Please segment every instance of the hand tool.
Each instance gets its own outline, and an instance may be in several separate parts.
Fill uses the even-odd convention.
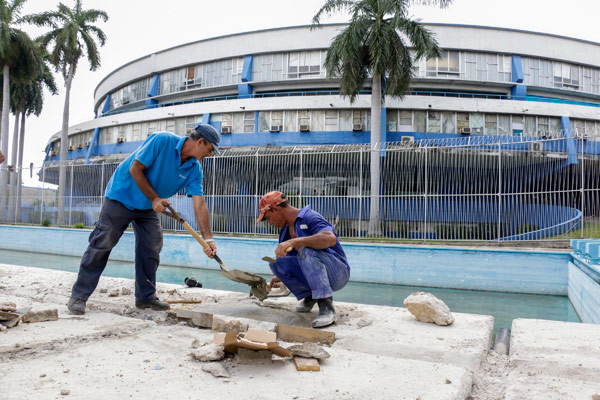
[[[267,296],[266,280],[262,277],[255,274],[234,269],[232,270],[224,264],[220,257],[215,254],[212,256],[217,262],[222,270],[221,275],[231,280],[251,286],[250,294],[255,296],[260,300],[264,300]],[[162,202],[163,206],[167,209],[163,213],[168,216],[173,218],[182,224],[186,229],[202,246],[205,250],[210,247],[200,236],[167,202]]]

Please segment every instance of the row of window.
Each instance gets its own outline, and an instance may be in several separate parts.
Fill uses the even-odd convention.
[[[392,132],[463,133],[469,132],[475,134],[551,138],[563,137],[560,120],[556,117],[468,112],[405,110],[395,110],[387,109],[387,131]],[[312,110],[262,111],[258,113],[258,132],[336,131],[351,131],[370,130],[370,110]],[[142,141],[150,134],[157,131],[169,131],[181,136],[187,135],[202,118],[202,114],[192,116],[142,122],[102,128],[100,132],[100,144]],[[221,122],[221,134],[232,134],[254,133],[256,124],[256,112],[236,112],[228,113],[211,114],[211,122]],[[576,137],[600,140],[600,121],[571,119],[571,125]],[[69,145],[71,149],[87,147],[92,137],[92,130],[71,136]],[[54,147],[54,151],[60,151],[60,141],[56,141]]]
[[[451,50],[444,50],[439,58],[421,59],[416,66],[416,76],[422,78],[431,78],[460,79],[487,82],[511,82],[512,68],[512,59],[511,55]],[[159,94],[164,95],[204,87],[214,87],[241,83],[244,60],[243,56],[229,59],[199,64],[164,72],[159,75]],[[326,75],[324,64],[327,50],[307,51],[263,54],[254,56],[252,66],[252,82],[268,82],[295,79],[317,78],[324,79]],[[524,84],[560,88],[600,94],[600,69],[544,59],[523,57]],[[151,78],[144,78],[111,93],[111,110],[146,98]]]

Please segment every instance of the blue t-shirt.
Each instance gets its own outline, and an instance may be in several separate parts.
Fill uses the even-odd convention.
[[[149,136],[140,147],[122,162],[115,171],[108,184],[105,193],[105,197],[118,201],[131,210],[137,209],[142,210],[152,209],[152,203],[148,198],[139,188],[129,171],[135,159],[147,168],[143,171],[150,184],[160,198],[169,198],[185,187],[187,195],[203,195],[203,170],[197,159],[192,157],[181,164],[181,149],[187,137],[181,137],[169,132],[158,132]]]
[[[310,206],[306,206],[300,210],[295,220],[294,225],[296,237],[302,237],[311,236],[322,231],[330,231],[335,233],[331,224],[322,216],[318,213],[312,210]],[[344,251],[336,234],[336,244],[330,247],[321,250],[329,253],[342,260],[345,265],[349,267],[349,265]],[[291,239],[288,224],[282,229],[280,230],[279,239],[280,243]],[[297,251],[293,249],[287,254],[293,256],[297,255]]]

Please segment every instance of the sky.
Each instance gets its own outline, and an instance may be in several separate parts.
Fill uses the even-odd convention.
[[[83,0],[83,8],[88,9],[102,9],[109,15],[109,21],[96,23],[107,35],[106,45],[100,48],[101,67],[95,71],[90,71],[87,59],[81,59],[72,87],[69,126],[93,119],[93,93],[100,81],[117,68],[135,59],[176,45],[228,34],[287,26],[308,25],[324,0],[220,0],[216,1],[194,0]],[[447,10],[434,7],[416,6],[411,7],[411,16],[424,22],[468,24],[510,28],[549,33],[600,42],[600,0],[572,0],[568,1],[548,0],[455,0]],[[65,99],[64,83],[60,74],[55,73],[60,94],[53,96],[46,94],[43,111],[39,117],[32,116],[27,119],[23,166],[28,166],[32,162],[36,168],[42,165],[45,147],[50,137],[61,129],[63,108]],[[23,15],[57,9],[59,0],[27,0],[22,11]],[[338,14],[330,18],[322,19],[323,23],[348,21],[347,15]],[[38,28],[23,25],[22,29],[34,37],[43,32]],[[64,4],[73,7],[75,0],[61,0]],[[12,143],[13,116],[10,125],[11,147]]]

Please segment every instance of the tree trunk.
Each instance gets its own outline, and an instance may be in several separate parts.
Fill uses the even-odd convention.
[[[7,168],[8,164],[9,118],[9,101],[10,97],[9,76],[9,69],[8,65],[3,65],[3,87],[2,110],[2,115],[0,128],[1,148],[3,154],[5,155],[6,159],[0,166],[0,221],[6,221],[6,210],[8,191],[8,172]]]
[[[24,143],[25,127],[26,117],[26,113],[22,111],[21,118],[20,128],[19,145],[19,151],[17,168],[18,172],[18,186],[17,203],[16,220],[19,222],[23,222],[22,215],[22,197],[23,175],[23,158],[24,148],[23,150]]]
[[[59,172],[58,212],[57,225],[65,225],[65,196],[67,181],[66,171],[67,163],[67,151],[69,144],[68,134],[69,114],[70,91],[73,78],[74,66],[75,65],[71,64],[65,82],[65,100],[63,114],[63,119],[61,137],[61,142]]]
[[[368,231],[369,235],[378,235],[381,233],[380,220],[380,205],[379,201],[380,175],[380,151],[379,151],[381,139],[381,99],[382,93],[381,80],[381,76],[374,76],[373,79],[371,101],[371,149],[370,166],[371,182],[369,226]]]
[[[16,215],[17,185],[17,157],[18,153],[19,133],[19,120],[20,112],[16,110],[15,115],[15,120],[13,133],[11,157],[10,161],[11,163],[11,167],[9,175],[10,177],[10,195],[8,203],[8,222],[16,222]]]

